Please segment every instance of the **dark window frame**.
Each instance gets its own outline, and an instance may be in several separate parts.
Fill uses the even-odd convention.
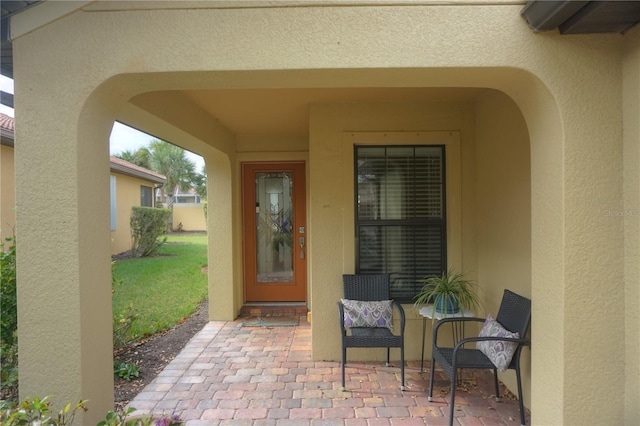
[[[391,297],[399,302],[411,303],[422,285],[418,280],[428,276],[440,274],[447,269],[447,210],[446,195],[447,191],[446,154],[446,144],[366,145],[354,145],[354,219],[356,266],[356,273],[388,273],[391,277]],[[385,172],[389,170],[389,151],[407,150],[413,149],[411,165],[407,168],[413,171],[407,174],[411,180],[404,181],[414,190],[413,197],[405,197],[401,200],[404,206],[413,206],[412,214],[419,215],[415,193],[418,182],[416,175],[419,156],[416,155],[416,150],[421,148],[440,149],[439,175],[440,181],[440,216],[407,217],[399,219],[361,219],[360,214],[360,196],[359,149],[384,149]],[[376,263],[376,256],[379,262],[377,267],[369,267],[363,263],[364,239],[367,230],[383,241],[379,245],[382,249],[380,254],[371,256],[370,263]],[[410,252],[412,258],[408,259],[402,256],[399,262],[397,257],[394,263],[403,262],[403,270],[391,270],[393,261],[386,260],[394,247],[384,243],[390,239],[401,240],[402,253]],[[388,189],[382,197],[379,182],[376,191],[376,200],[379,205],[388,204],[394,198]],[[432,257],[419,265],[418,258],[421,250],[431,250]],[[376,243],[366,245],[376,248]],[[431,248],[440,246],[435,251]],[[424,186],[423,191],[429,191]]]
[[[153,207],[153,187],[145,185],[140,185],[140,206],[145,207]],[[145,197],[145,188],[147,191],[147,197]],[[145,201],[147,201],[146,205]]]

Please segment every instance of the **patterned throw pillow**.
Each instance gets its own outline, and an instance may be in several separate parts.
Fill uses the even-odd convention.
[[[489,358],[499,371],[504,372],[508,368],[517,346],[517,342],[502,341],[496,340],[494,341],[485,341],[477,342],[476,348]],[[519,333],[513,333],[508,331],[489,314],[486,319],[479,335],[481,337],[494,337],[519,338]]]
[[[344,323],[346,328],[359,327],[372,327],[387,328],[393,331],[392,316],[392,300],[376,301],[361,301],[345,299],[341,299],[344,309]]]

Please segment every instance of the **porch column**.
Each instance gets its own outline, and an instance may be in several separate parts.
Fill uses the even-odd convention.
[[[15,82],[17,124],[16,128],[17,256],[19,358],[19,398],[52,395],[57,410],[64,404],[89,399],[89,411],[76,421],[81,424],[96,424],[113,406],[112,325],[109,237],[109,168],[108,141],[113,119],[99,104],[86,108],[91,114],[83,113],[82,107],[87,105],[87,97],[78,88],[75,74],[31,62],[36,55],[29,57],[16,56],[16,75],[21,76]]]
[[[209,150],[212,152],[204,155],[207,172],[207,203],[208,249],[209,316],[210,320],[234,320],[242,302],[242,285],[234,285],[234,274],[233,259],[234,255],[233,240],[233,226],[232,213],[233,209],[232,192],[232,172],[229,158],[225,153]],[[243,266],[239,261],[239,267]]]
[[[544,138],[538,125],[531,126],[532,164],[532,295],[533,307],[532,348],[532,418],[535,424],[624,424],[624,329],[625,315],[624,286],[624,228],[622,188],[622,115],[619,95],[622,91],[619,79],[603,80],[587,75],[582,79],[582,87],[591,86],[590,92],[576,88],[568,93],[555,89],[562,120],[562,137]],[[563,102],[565,96],[571,98],[571,102]]]

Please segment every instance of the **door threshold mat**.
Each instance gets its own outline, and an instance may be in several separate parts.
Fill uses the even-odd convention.
[[[294,317],[268,317],[264,318],[258,317],[260,318],[250,318],[245,321],[240,325],[243,327],[275,327],[298,326],[299,324],[299,319]]]

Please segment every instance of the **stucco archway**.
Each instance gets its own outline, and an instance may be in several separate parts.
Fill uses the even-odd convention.
[[[532,409],[537,423],[556,423],[619,418],[624,404],[612,391],[623,380],[622,371],[590,369],[614,348],[625,348],[597,318],[583,316],[583,309],[600,307],[590,297],[603,281],[622,282],[622,226],[598,214],[604,206],[621,209],[620,172],[604,170],[600,164],[619,164],[621,146],[620,81],[601,77],[620,72],[617,46],[611,39],[591,43],[581,38],[555,39],[534,38],[518,14],[519,6],[351,7],[224,9],[113,10],[103,1],[29,32],[15,40],[17,142],[23,144],[16,152],[19,251],[21,363],[25,368],[21,393],[44,394],[52,384],[61,400],[92,399],[94,419],[110,405],[108,391],[111,375],[108,317],[108,248],[101,241],[100,222],[107,230],[106,197],[96,189],[108,176],[106,137],[113,120],[128,116],[171,124],[171,132],[203,131],[192,140],[204,142],[199,148],[184,146],[198,153],[227,180],[221,198],[225,205],[220,226],[232,224],[234,161],[226,133],[202,112],[191,108],[178,115],[145,107],[135,95],[174,91],[174,110],[191,105],[179,96],[182,90],[228,87],[268,88],[305,87],[464,87],[491,88],[504,92],[516,102],[527,123],[531,145],[533,338],[532,359]],[[343,258],[315,256],[310,272],[312,281],[335,283]],[[224,278],[237,283],[234,238],[231,230],[221,247],[233,249],[215,254]],[[312,218],[341,216],[327,189],[315,192],[310,201]],[[333,316],[337,284],[325,297],[313,298],[314,320],[322,322],[322,315]],[[313,164],[332,157],[309,153],[312,190],[328,176]],[[239,296],[233,284],[221,306],[230,316]],[[322,238],[324,219],[318,222],[311,252],[329,246]],[[597,389],[607,396],[596,404],[584,405]],[[624,312],[610,310],[609,322],[624,323]],[[56,176],[61,191],[47,191],[50,176]],[[207,154],[207,142],[226,141]],[[54,55],[58,45],[74,55]],[[623,303],[621,291],[609,304]],[[622,363],[621,349],[612,361]],[[578,353],[583,363],[569,362]],[[175,55],[186,45],[190,53]],[[592,334],[604,336],[594,343]]]
[[[105,136],[95,131],[99,125],[90,118],[100,116],[100,123],[116,118],[172,140],[181,140],[186,148],[201,147],[193,150],[204,155],[212,183],[211,187],[219,200],[228,200],[219,205],[220,213],[210,215],[210,229],[216,229],[214,240],[210,247],[210,263],[218,268],[210,277],[210,297],[213,302],[211,317],[233,319],[240,302],[237,294],[242,290],[233,284],[233,237],[230,232],[226,237],[219,230],[232,229],[233,183],[232,160],[234,151],[229,149],[229,154],[222,153],[219,148],[231,147],[230,135],[218,129],[213,133],[212,145],[202,144],[207,137],[203,130],[210,127],[208,117],[203,116],[200,123],[193,120],[193,112],[185,114],[193,105],[174,93],[161,89],[169,89],[179,84],[181,77],[165,87],[153,85],[157,89],[147,94],[137,94],[141,86],[133,84],[129,91],[130,100],[123,102],[124,96],[119,100],[112,99],[113,88],[118,87],[121,95],[129,77],[124,76],[105,83],[90,96],[80,120],[79,134],[84,142],[80,148],[84,165],[88,159],[98,162]],[[390,74],[405,81],[411,79],[416,87],[441,76],[450,74],[450,70],[413,70],[405,75],[391,69]],[[314,304],[318,320],[313,324],[322,327],[315,330],[318,343],[325,339],[322,329],[323,312],[332,312],[334,301],[330,300],[330,306],[324,306],[320,296]],[[440,83],[463,88],[470,81],[461,74],[456,79]],[[488,87],[493,79],[502,80],[504,69],[486,73],[488,78],[483,83]],[[550,138],[548,122],[555,120],[552,113],[540,126],[545,129],[544,138]],[[514,71],[523,79],[522,86],[532,87],[529,74]],[[540,144],[536,155],[535,138],[532,143],[532,157],[545,155],[544,148]],[[553,103],[542,106],[530,106],[547,111],[554,111]],[[371,77],[374,81],[387,74],[380,69]],[[468,69],[468,75],[477,79],[478,70]],[[92,321],[104,325],[105,319],[94,317]],[[528,101],[540,95],[527,93],[525,97]],[[540,117],[535,117],[529,126],[535,128]],[[318,83],[312,78],[306,77],[310,86]],[[345,72],[351,79],[350,74],[363,76],[361,72]],[[101,114],[106,111],[121,111],[117,116],[110,113]],[[166,109],[171,104],[179,114]],[[168,100],[160,94],[173,93]],[[313,279],[320,280],[317,269]],[[89,304],[93,302],[83,299],[80,303]],[[148,79],[153,80],[159,76],[149,75]],[[182,78],[189,81],[189,75],[185,74]],[[88,325],[87,316],[81,321]],[[101,249],[96,246],[90,248],[95,251]],[[182,123],[187,117],[191,123]],[[540,175],[550,177],[546,171]],[[139,84],[141,75],[135,77]],[[310,160],[313,168],[314,156]],[[552,97],[542,97],[548,101]]]

